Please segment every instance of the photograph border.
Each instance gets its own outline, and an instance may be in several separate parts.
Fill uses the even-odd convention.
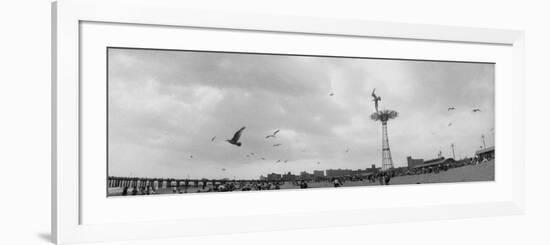
[[[286,224],[288,220],[294,220],[315,216],[311,214],[293,215],[279,215],[272,224],[259,227],[244,227],[240,232],[383,223],[521,214],[525,208],[525,160],[524,153],[525,149],[524,46],[524,31],[479,28],[350,20],[345,20],[277,15],[276,16],[246,13],[186,10],[183,2],[174,1],[169,4],[143,0],[136,0],[131,2],[115,0],[62,0],[52,3],[52,153],[51,157],[52,171],[52,238],[55,243],[83,242],[187,236],[201,234],[221,234],[226,232],[219,230],[206,231],[192,230],[179,233],[153,232],[155,225],[135,223],[129,226],[146,229],[150,232],[126,229],[118,229],[129,224],[82,225],[79,220],[81,213],[80,170],[79,166],[80,156],[80,107],[79,67],[80,23],[84,21],[203,28],[341,36],[475,43],[495,45],[510,45],[513,50],[514,67],[513,78],[517,102],[510,112],[514,117],[514,130],[505,136],[514,144],[513,160],[513,185],[510,191],[511,200],[478,204],[434,205],[429,214],[415,215],[421,208],[390,208],[382,213],[378,210],[363,210],[317,213],[313,221],[320,221],[319,216],[332,222]],[[199,228],[221,219],[205,218],[196,220]],[[253,224],[261,221],[264,217],[248,217],[241,219]],[[230,226],[236,218],[227,218],[223,223]],[[380,213],[387,214],[390,210],[393,217],[380,217]],[[178,224],[176,219],[169,224]],[[364,220],[355,217],[369,218]]]
[[[496,62],[480,61],[441,60],[396,58],[370,57],[360,56],[346,56],[324,55],[299,54],[297,53],[271,53],[232,51],[208,50],[184,49],[156,48],[135,47],[119,46],[107,46],[105,51],[106,55],[106,112],[107,114],[105,123],[106,125],[106,178],[110,178],[109,173],[109,50],[112,49],[142,51],[182,52],[202,53],[217,54],[256,55],[302,57],[323,58],[337,58],[346,59],[369,60],[405,61],[432,62],[454,63],[469,64],[485,64],[496,65]],[[427,183],[430,184],[457,184],[464,183],[487,182],[495,182],[494,176],[492,180],[461,181],[459,182],[439,182]],[[109,186],[105,185],[106,197],[118,197],[116,196],[109,196]],[[359,186],[349,186],[357,188],[366,187],[368,186],[357,185]],[[409,185],[414,183],[410,183],[408,184],[398,184],[401,185]],[[495,98],[493,98],[493,103],[495,102]],[[350,188],[345,186],[343,187]]]

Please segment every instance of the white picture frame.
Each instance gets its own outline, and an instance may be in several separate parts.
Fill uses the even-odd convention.
[[[270,16],[245,13],[186,10],[184,2],[170,1],[161,3],[147,0],[124,1],[120,0],[61,0],[53,3],[52,8],[52,207],[52,238],[58,244],[66,243],[160,238],[212,234],[368,224],[521,214],[524,210],[524,83],[523,79],[524,35],[522,31],[380,22],[370,21],[342,20],[289,16]],[[275,212],[267,210],[244,214],[235,213],[230,216],[215,215],[156,220],[143,220],[121,219],[117,222],[83,222],[83,203],[88,203],[87,197],[83,196],[82,177],[86,174],[81,166],[82,154],[82,94],[86,93],[80,85],[82,64],[82,23],[112,23],[137,26],[187,28],[203,30],[257,32],[277,34],[308,35],[323,37],[372,38],[388,40],[416,40],[451,44],[470,44],[506,47],[508,63],[505,73],[511,76],[504,78],[497,76],[497,116],[502,105],[498,102],[514,97],[506,105],[506,113],[496,117],[497,131],[496,141],[507,145],[496,153],[508,162],[508,174],[495,182],[504,193],[490,200],[436,202],[432,204],[394,205],[388,200],[388,208],[356,207],[351,209],[331,210],[315,209],[311,212]],[[173,202],[175,197],[154,199],[155,204]],[[208,199],[221,199],[231,201],[229,195],[210,195]],[[270,193],[255,193],[263,198],[274,198]],[[386,191],[398,193],[406,189],[393,188]],[[463,187],[463,192],[477,187],[472,185]],[[508,79],[503,85],[499,87],[499,79]],[[318,195],[321,191],[307,191]]]

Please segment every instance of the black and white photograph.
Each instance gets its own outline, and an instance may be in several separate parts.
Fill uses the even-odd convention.
[[[0,207],[1,244],[180,245],[255,245],[308,244],[321,245],[365,244],[436,245],[550,243],[546,228],[550,217],[547,142],[550,135],[548,59],[550,52],[550,18],[546,1],[404,0],[387,1],[359,0],[331,1],[306,0],[168,1],[136,0],[24,0],[4,2],[2,18],[4,67],[0,86],[3,189]]]
[[[107,52],[107,196],[127,196],[254,191],[271,191],[293,189],[361,187],[374,188],[391,185],[495,181],[495,63],[354,57],[182,50],[170,50],[108,47]]]

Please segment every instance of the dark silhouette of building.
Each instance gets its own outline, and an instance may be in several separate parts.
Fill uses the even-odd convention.
[[[278,181],[282,180],[282,175],[280,174],[272,173],[267,175],[267,180],[270,181]]]
[[[419,165],[424,164],[424,160],[422,159],[414,159],[410,156],[408,156],[407,159],[408,168],[411,169],[412,169]]]
[[[297,178],[295,174],[294,176],[291,172],[287,172],[289,173],[283,174],[282,179],[284,181],[295,181]]]
[[[324,171],[322,170],[314,170],[313,172],[313,176],[316,177],[325,177]]]
[[[449,158],[445,159],[444,157],[440,157],[438,158],[429,160],[424,162],[423,164],[417,165],[413,168],[420,169],[430,167],[441,167],[447,165],[447,166],[453,164],[457,162],[452,158]]]
[[[495,155],[495,150],[494,146],[492,146],[490,147],[476,151],[475,154],[479,159],[493,159]]]

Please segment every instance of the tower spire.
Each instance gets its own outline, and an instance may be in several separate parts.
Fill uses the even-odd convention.
[[[375,112],[370,116],[372,120],[376,121],[380,121],[382,125],[382,171],[385,171],[389,169],[393,168],[393,162],[390,149],[388,136],[387,129],[387,124],[388,120],[396,118],[398,115],[397,111],[384,109],[385,110],[379,110],[378,106],[381,99],[381,97],[376,95],[374,89],[371,95],[373,99],[375,107]]]

